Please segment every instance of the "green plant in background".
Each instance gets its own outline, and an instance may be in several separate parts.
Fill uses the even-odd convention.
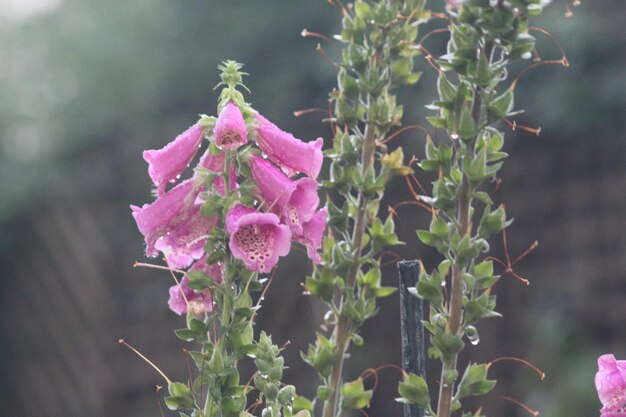
[[[497,382],[488,378],[489,364],[470,363],[461,371],[457,359],[467,340],[478,345],[479,335],[475,323],[482,319],[501,316],[495,310],[496,298],[491,289],[500,276],[494,274],[493,260],[486,256],[489,251],[488,238],[503,231],[511,222],[506,215],[504,205],[495,207],[485,184],[494,180],[507,154],[502,151],[505,135],[494,126],[498,122],[519,112],[513,111],[515,81],[506,86],[510,64],[518,60],[531,58],[535,45],[535,38],[529,34],[529,19],[541,12],[548,2],[543,0],[466,0],[454,4],[450,2],[450,38],[445,55],[436,60],[440,73],[437,83],[439,99],[428,107],[438,112],[427,120],[436,128],[447,130],[449,139],[436,144],[429,138],[426,145],[426,158],[418,164],[424,171],[437,173],[437,178],[433,183],[432,196],[421,196],[422,201],[434,208],[429,230],[417,231],[418,237],[425,244],[433,247],[445,258],[431,271],[422,270],[416,290],[418,295],[430,304],[430,315],[424,324],[430,335],[429,357],[441,360],[442,364],[438,395],[434,398],[438,408],[433,411],[427,385],[421,376],[410,375],[400,386],[401,401],[416,404],[425,409],[427,416],[449,417],[453,411],[462,409],[461,399],[488,394]],[[463,416],[482,416],[482,408],[474,412],[463,411]]]
[[[383,221],[378,217],[379,205],[388,182],[393,176],[410,174],[412,170],[403,164],[403,153],[401,147],[388,154],[385,141],[391,130],[401,124],[403,108],[396,103],[395,88],[416,83],[421,74],[413,70],[414,57],[421,51],[413,46],[418,33],[418,26],[431,15],[424,8],[425,0],[381,1],[358,1],[345,8],[339,4],[343,14],[342,31],[338,38],[343,44],[339,65],[338,86],[329,96],[335,108],[331,121],[335,130],[333,145],[325,154],[331,160],[329,180],[323,184],[334,197],[327,202],[331,232],[324,240],[322,258],[324,262],[306,281],[307,290],[327,305],[329,310],[324,323],[330,333],[318,333],[316,342],[302,355],[305,361],[316,369],[322,382],[317,391],[317,399],[323,402],[323,417],[343,416],[349,410],[360,410],[369,405],[373,392],[365,389],[361,378],[346,383],[343,379],[343,363],[351,344],[360,345],[364,342],[359,333],[360,326],[377,312],[376,299],[393,294],[397,288],[381,286],[381,271],[377,257],[384,248],[402,243],[396,237],[392,216]]]

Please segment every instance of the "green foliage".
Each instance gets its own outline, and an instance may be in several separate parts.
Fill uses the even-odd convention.
[[[417,405],[423,408],[430,408],[430,396],[428,390],[428,386],[423,378],[415,374],[411,373],[405,377],[404,382],[399,383],[398,391],[401,397],[396,399],[398,402]]]
[[[374,391],[364,389],[363,380],[359,378],[354,381],[345,383],[344,383],[341,389],[341,409],[344,411],[353,409],[358,410],[368,407]]]
[[[507,1],[465,0],[452,15],[457,21],[449,26],[450,34],[447,51],[437,62],[442,69],[437,82],[438,99],[427,107],[438,112],[428,121],[436,128],[446,129],[450,139],[437,145],[427,138],[425,157],[418,165],[425,171],[437,173],[431,196],[422,196],[422,201],[432,206],[434,213],[429,229],[416,231],[423,244],[434,247],[445,259],[433,272],[421,271],[415,293],[430,304],[430,318],[423,323],[430,334],[429,356],[442,360],[441,385],[437,417],[449,417],[452,412],[462,407],[460,400],[465,397],[486,394],[494,388],[496,381],[486,380],[487,365],[470,364],[459,382],[457,392],[453,396],[453,389],[458,379],[457,358],[466,338],[474,345],[480,341],[475,323],[481,319],[501,316],[495,311],[496,298],[490,290],[498,278],[494,273],[492,261],[481,259],[489,250],[488,238],[499,233],[513,221],[506,218],[504,204],[492,210],[493,202],[487,191],[480,189],[486,181],[494,181],[507,154],[501,151],[505,136],[491,124],[514,114],[514,83],[505,88],[500,87],[506,80],[510,63],[520,58],[528,59],[535,46],[535,39],[527,33],[529,16],[539,14],[545,3],[541,0],[511,0]],[[476,204],[483,205],[483,213],[478,222],[474,221]],[[452,286],[444,293],[447,280]]]
[[[351,342],[359,345],[364,342],[358,331],[364,321],[376,314],[376,299],[391,295],[396,288],[380,286],[380,265],[375,256],[388,247],[401,244],[395,232],[394,220],[391,216],[384,221],[378,217],[379,207],[389,180],[395,176],[406,176],[413,170],[404,164],[404,155],[401,148],[388,152],[385,142],[392,129],[400,125],[404,110],[397,102],[393,90],[415,84],[421,75],[413,69],[414,58],[420,51],[413,45],[417,38],[419,24],[429,17],[422,0],[407,0],[395,2],[357,0],[343,15],[341,34],[336,37],[343,43],[337,79],[338,88],[330,94],[334,112],[333,119],[336,130],[332,148],[325,152],[330,161],[330,179],[323,185],[337,196],[328,202],[329,226],[334,229],[333,237],[326,238],[323,247],[324,266],[313,273],[306,281],[307,290],[327,304],[332,315],[326,324],[331,325],[332,333],[329,337],[319,335],[315,345],[311,345],[303,359],[317,370],[324,384],[318,389],[317,397],[324,402],[324,417],[335,417],[340,410],[360,409],[369,403],[371,392],[363,390],[360,380],[340,386],[342,362]]]

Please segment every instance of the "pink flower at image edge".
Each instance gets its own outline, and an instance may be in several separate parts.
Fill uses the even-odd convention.
[[[626,361],[622,360],[616,360],[613,354],[606,354],[598,357],[598,371],[595,377],[595,384],[599,398],[603,405],[601,412],[604,417],[616,417],[610,415],[610,413],[621,412],[626,403]]]

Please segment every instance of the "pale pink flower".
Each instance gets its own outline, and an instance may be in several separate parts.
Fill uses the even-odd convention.
[[[235,149],[247,143],[247,128],[241,112],[237,106],[230,101],[222,110],[219,115],[214,128],[215,143],[218,148],[223,149]]]
[[[601,417],[626,417],[626,412],[604,412],[606,413],[601,413]]]
[[[602,413],[620,411],[626,404],[626,361],[623,360],[617,361],[613,354],[606,354],[598,357],[598,365],[599,369],[595,377],[595,384],[600,400],[603,404]]]
[[[179,135],[171,142],[164,147],[158,150],[148,150],[144,151],[143,156],[144,160],[149,164],[148,174],[157,188],[158,196],[163,194],[168,182],[174,182],[188,166],[197,152],[203,137],[203,128],[198,125],[194,125]]]
[[[319,204],[319,198],[317,192],[318,182],[310,178],[302,178],[298,180],[291,180],[270,162],[258,156],[253,156],[251,160],[251,170],[261,198],[272,211],[279,215],[290,228],[293,234],[301,234],[303,224],[312,218]]]
[[[288,175],[292,176],[299,172],[303,173],[310,177],[316,178],[320,172],[323,160],[323,155],[322,151],[323,143],[323,139],[319,138],[312,142],[304,142],[296,138],[291,134],[283,131],[262,116],[257,113],[256,118],[257,125],[256,128],[256,142],[260,149]]]
[[[179,284],[170,287],[168,304],[170,309],[178,315],[186,314],[188,310],[188,306],[195,315],[199,315],[205,312],[212,312],[213,305],[210,292],[207,288],[199,292],[188,287],[189,279],[186,274],[181,280]],[[219,264],[206,265],[206,257],[193,264],[189,271],[197,270],[201,270],[214,280],[219,285],[222,281],[222,270]]]
[[[247,269],[257,272],[268,272],[276,265],[279,256],[284,256],[288,254],[291,246],[291,233],[288,227],[280,223],[278,216],[272,213],[262,213],[253,208],[238,204],[228,212],[226,220],[226,231],[230,236],[229,247],[233,256],[244,262]]]
[[[321,263],[321,259],[318,251],[322,246],[323,237],[327,224],[327,209],[324,207],[316,213],[308,222],[304,223],[302,234],[295,236],[294,240],[303,244],[304,244],[307,250],[308,257],[317,264]]]

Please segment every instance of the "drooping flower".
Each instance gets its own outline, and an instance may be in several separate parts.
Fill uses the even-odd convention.
[[[177,224],[164,235],[159,238],[155,243],[155,249],[161,251],[165,257],[168,266],[175,269],[180,269],[188,267],[195,260],[201,258],[204,253],[204,246],[208,234],[215,225],[218,219],[214,216],[208,217],[201,215],[200,210],[202,205],[202,201],[197,199],[193,206],[182,221]]]
[[[295,236],[295,240],[305,245],[308,257],[314,262],[318,264],[322,262],[318,251],[322,246],[322,240],[327,224],[327,210],[325,206],[317,212],[309,221],[303,224],[302,230],[302,234]]]
[[[179,135],[171,142],[164,147],[158,150],[148,150],[144,151],[143,156],[144,160],[149,164],[148,174],[157,188],[158,196],[162,195],[168,182],[175,181],[178,177],[187,167],[197,152],[203,137],[203,128],[197,124],[192,126],[184,132]]]
[[[256,129],[256,141],[260,149],[288,175],[292,176],[299,172],[303,173],[312,178],[316,178],[320,172],[323,160],[323,155],[322,151],[323,143],[323,139],[319,138],[312,142],[304,142],[296,138],[291,134],[283,131],[276,126],[261,115],[257,114],[256,119],[257,124]]]
[[[301,234],[303,224],[312,218],[319,204],[319,198],[317,192],[318,182],[311,178],[302,178],[298,180],[291,180],[270,162],[258,156],[253,156],[251,160],[251,171],[259,192],[260,196],[268,207],[272,207],[272,211],[279,215],[290,228],[293,234]]]
[[[613,354],[606,354],[598,357],[598,371],[595,377],[595,384],[600,400],[603,404],[602,413],[613,412],[619,412],[626,404],[626,360],[616,360]]]
[[[247,269],[257,272],[268,272],[276,265],[279,256],[284,256],[288,254],[291,246],[291,233],[288,227],[280,223],[278,216],[272,213],[262,213],[253,208],[247,207],[241,204],[237,204],[228,212],[225,225],[227,232],[230,236],[229,247],[234,257],[243,261]]]
[[[168,233],[178,225],[189,219],[192,214],[195,214],[194,204],[198,191],[197,187],[192,180],[186,180],[161,196],[159,196],[152,204],[145,204],[141,207],[131,205],[132,214],[137,224],[139,231],[143,234],[146,245],[146,255],[152,257],[157,256],[158,251],[155,247],[157,240]]]
[[[247,128],[241,112],[237,106],[230,101],[222,110],[219,115],[214,128],[215,142],[216,146],[221,149],[235,149],[247,143]]]
[[[195,291],[188,286],[189,282],[189,278],[186,274],[181,280],[179,284],[170,287],[168,304],[170,309],[178,315],[186,314],[188,310],[188,306],[195,315],[199,315],[204,312],[211,312],[213,307],[211,296],[209,290]],[[222,272],[220,264],[207,265],[206,257],[193,264],[189,270],[202,270],[218,284],[222,282]]]

